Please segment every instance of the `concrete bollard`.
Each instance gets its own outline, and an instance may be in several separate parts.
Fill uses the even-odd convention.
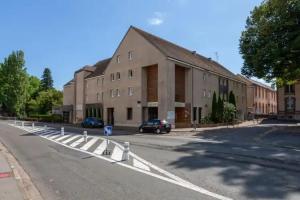
[[[32,124],[32,129],[36,128],[35,127],[35,124],[33,122]]]
[[[83,133],[84,141],[87,142],[87,131],[84,131]]]
[[[24,126],[24,122],[22,120],[21,124],[23,128]]]
[[[64,133],[64,127],[61,127],[61,134],[63,137]]]
[[[47,125],[44,125],[44,128],[47,129]]]
[[[129,146],[130,146],[129,142],[124,142],[124,147],[123,160],[124,160],[128,161],[129,159],[129,153],[130,149]]]

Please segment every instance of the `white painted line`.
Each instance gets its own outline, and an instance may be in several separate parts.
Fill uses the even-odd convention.
[[[192,190],[211,197],[221,200],[232,200],[232,198],[226,197],[209,191],[205,189],[188,182],[156,166],[142,159],[136,155],[131,152],[130,153],[131,156],[135,157],[139,160],[145,164],[149,164],[150,167],[155,169],[160,172],[163,172],[168,175],[168,177],[162,176],[158,174],[155,174],[149,171],[143,170],[121,162],[115,162],[115,160],[113,160],[104,156],[99,155],[94,153],[95,151],[93,153],[69,146],[58,142],[53,140],[50,140],[51,141],[71,149],[79,151],[93,156],[110,162],[130,169],[134,170],[165,181],[177,185],[184,187],[184,188]],[[121,146],[121,145],[113,141],[111,141],[119,146]],[[106,141],[103,141],[101,144],[104,142],[106,145]],[[82,138],[81,138],[83,143],[84,139]],[[49,140],[49,139],[45,137],[43,138],[45,138]],[[174,177],[172,178],[167,178],[169,177]],[[75,146],[79,145],[77,144],[78,145],[73,145]]]
[[[95,149],[93,153],[100,155],[102,155],[102,154],[106,148],[107,144],[106,140],[103,140],[101,144]]]
[[[56,132],[58,131],[52,131],[45,134],[40,135],[44,137],[48,137],[59,134]]]
[[[59,142],[69,137],[71,135],[65,135],[60,137],[59,137],[55,139],[55,140]]]
[[[37,135],[44,136],[45,136],[52,133],[56,133],[56,131],[45,131]]]
[[[84,138],[82,136],[81,138],[77,140],[70,145],[71,147],[75,147],[81,143],[84,142]]]
[[[134,158],[133,161],[133,166],[138,168],[141,169],[148,171],[150,171],[150,170],[149,166],[146,165]]]
[[[99,138],[94,138],[89,141],[79,149],[84,150],[85,150],[85,151],[89,149],[98,139]]]
[[[49,137],[48,138],[52,140],[56,138],[60,137],[60,132],[55,132],[57,133]]]
[[[115,145],[115,147],[114,147],[112,155],[111,154],[111,159],[118,161],[121,161],[123,157],[123,151],[120,147],[119,149],[119,146]]]
[[[74,135],[76,136],[73,136],[62,142],[64,144],[66,144],[76,138],[80,136],[78,135]]]

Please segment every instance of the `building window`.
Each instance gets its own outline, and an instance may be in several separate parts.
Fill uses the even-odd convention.
[[[134,92],[132,87],[129,87],[128,90],[128,94],[129,96],[133,96],[133,92]]]
[[[211,98],[211,90],[209,90],[208,93],[208,98]]]
[[[130,80],[133,76],[133,70],[129,69],[131,70],[128,70],[128,77]]]
[[[120,63],[120,55],[117,55],[116,58],[117,63]]]
[[[127,108],[127,120],[132,120],[133,111],[132,108]]]
[[[197,118],[197,107],[193,107],[193,122],[195,122]]]
[[[206,97],[206,91],[207,90],[203,89],[203,97]]]
[[[205,82],[206,78],[206,73],[203,73],[203,79]]]
[[[113,73],[109,76],[111,77],[111,81],[114,81],[115,80],[114,73]]]
[[[101,94],[97,93],[97,101],[100,101],[100,95]]]
[[[294,94],[295,92],[295,85],[285,85],[285,91],[284,89],[285,93],[286,94]]]
[[[99,82],[100,82],[99,78],[97,78],[97,86],[99,86]]]
[[[120,96],[120,90],[118,89],[116,89],[116,96]]]
[[[112,88],[110,91],[110,95],[113,99],[114,95],[114,90]]]
[[[296,99],[293,97],[286,97],[285,100],[285,111],[288,112],[295,112],[295,105]]]
[[[132,60],[133,56],[132,58],[133,54],[132,56],[133,52],[131,51],[129,51],[128,54],[128,59],[131,60]]]
[[[120,72],[117,72],[116,75],[116,79],[119,80],[120,80]]]

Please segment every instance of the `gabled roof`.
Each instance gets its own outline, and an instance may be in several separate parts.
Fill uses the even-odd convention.
[[[73,79],[69,81],[63,86],[68,86],[74,83],[74,79]]]
[[[239,77],[248,83],[257,85],[261,87],[263,87],[270,90],[275,91],[276,91],[276,90],[269,86],[260,82],[256,81],[246,77],[239,74],[237,76]]]
[[[82,71],[86,71],[93,72],[95,70],[93,66],[87,65],[85,65],[85,66],[76,71],[75,72],[74,74],[78,73]]]
[[[103,75],[111,59],[112,58],[107,58],[109,59],[105,59],[98,62],[94,65],[92,66],[95,68],[93,72],[86,77],[84,78],[90,78],[98,76]]]
[[[240,81],[236,76],[236,75],[231,72],[223,66],[220,64],[195,52],[196,51],[191,51],[168,41],[151,34],[144,31],[135,27],[131,26],[131,28],[135,30],[137,32],[149,42],[153,45],[162,53],[166,56],[177,60],[183,62],[193,65],[218,74],[235,80]]]

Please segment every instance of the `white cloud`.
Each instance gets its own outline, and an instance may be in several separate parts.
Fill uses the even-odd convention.
[[[164,21],[164,14],[160,12],[154,12],[154,16],[153,17],[148,19],[148,23],[151,25],[157,26],[162,24]]]

